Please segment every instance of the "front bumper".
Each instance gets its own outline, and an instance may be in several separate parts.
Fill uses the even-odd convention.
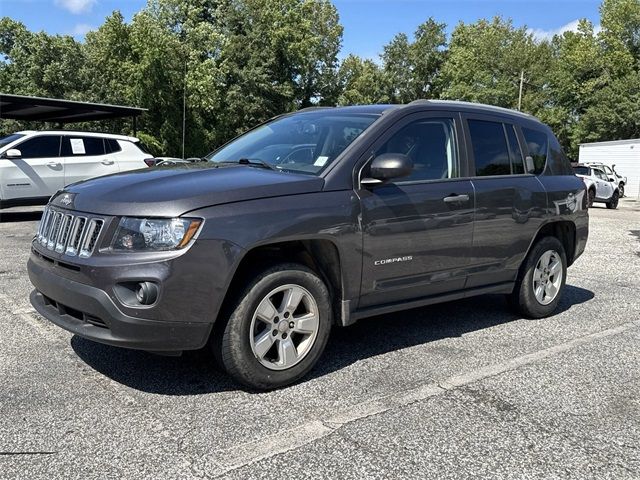
[[[150,351],[169,352],[198,349],[206,345],[213,323],[160,321],[130,316],[122,312],[105,291],[58,275],[32,255],[28,263],[28,275],[35,288],[30,297],[31,303],[40,314],[57,325],[79,336],[102,343],[123,347]]]

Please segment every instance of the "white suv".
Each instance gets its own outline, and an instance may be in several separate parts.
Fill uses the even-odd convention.
[[[619,188],[615,180],[610,179],[606,172],[599,167],[581,164],[573,167],[574,173],[584,181],[588,194],[588,206],[591,207],[594,202],[605,203],[607,208],[612,209],[617,209],[620,196]]]
[[[22,131],[0,138],[0,209],[15,206],[45,204],[52,195],[66,185],[85,179],[130,170],[143,168],[153,164],[148,160],[153,156],[146,152],[136,137],[96,133],[65,131]]]
[[[602,163],[594,162],[587,162],[580,165],[585,165],[598,168],[604,171],[610,180],[614,182],[618,185],[620,199],[625,196],[625,186],[627,182],[627,177],[620,175],[615,169],[615,165],[610,166]]]

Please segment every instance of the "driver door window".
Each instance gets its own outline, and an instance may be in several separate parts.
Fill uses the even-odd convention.
[[[396,183],[449,179],[458,177],[459,173],[455,137],[455,132],[453,119],[445,118],[430,118],[411,123],[402,128],[396,133],[383,145],[376,152],[376,156],[389,153],[398,153],[408,156],[413,162],[413,173],[408,177],[399,179]]]

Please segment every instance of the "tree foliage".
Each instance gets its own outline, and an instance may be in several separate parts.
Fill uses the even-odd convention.
[[[526,27],[515,27],[510,20],[499,17],[456,25],[448,37],[445,25],[430,17],[410,36],[400,33],[387,42],[377,60],[348,55],[338,62],[343,30],[335,7],[327,0],[152,0],[128,23],[117,10],[80,43],[69,36],[30,32],[23,24],[7,17],[0,19],[0,92],[142,106],[150,110],[139,121],[140,135],[162,155],[182,155],[183,115],[184,110],[185,156],[199,156],[251,126],[279,114],[313,105],[385,103],[406,103],[419,98],[441,98],[473,101],[514,108],[521,102],[523,109],[550,124],[570,153],[575,155],[580,142],[640,137],[640,0],[603,0],[600,9],[601,29],[582,19],[576,31],[538,41]],[[130,133],[129,120],[111,120],[72,127]],[[18,128],[42,126],[4,122],[0,127],[3,132]]]

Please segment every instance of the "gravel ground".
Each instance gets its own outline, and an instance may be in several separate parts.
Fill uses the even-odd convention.
[[[69,334],[36,315],[27,299],[31,289],[25,270],[30,241],[40,214],[31,208],[0,212],[0,478],[265,478],[435,478],[640,478],[640,237],[640,202],[624,200],[616,212],[597,206],[591,210],[591,234],[586,252],[569,271],[568,286],[557,315],[540,321],[523,320],[508,311],[502,296],[487,296],[365,320],[347,329],[335,330],[320,366],[303,382],[280,391],[256,394],[244,391],[219,372],[205,354],[196,351],[174,359],[100,345]]]

